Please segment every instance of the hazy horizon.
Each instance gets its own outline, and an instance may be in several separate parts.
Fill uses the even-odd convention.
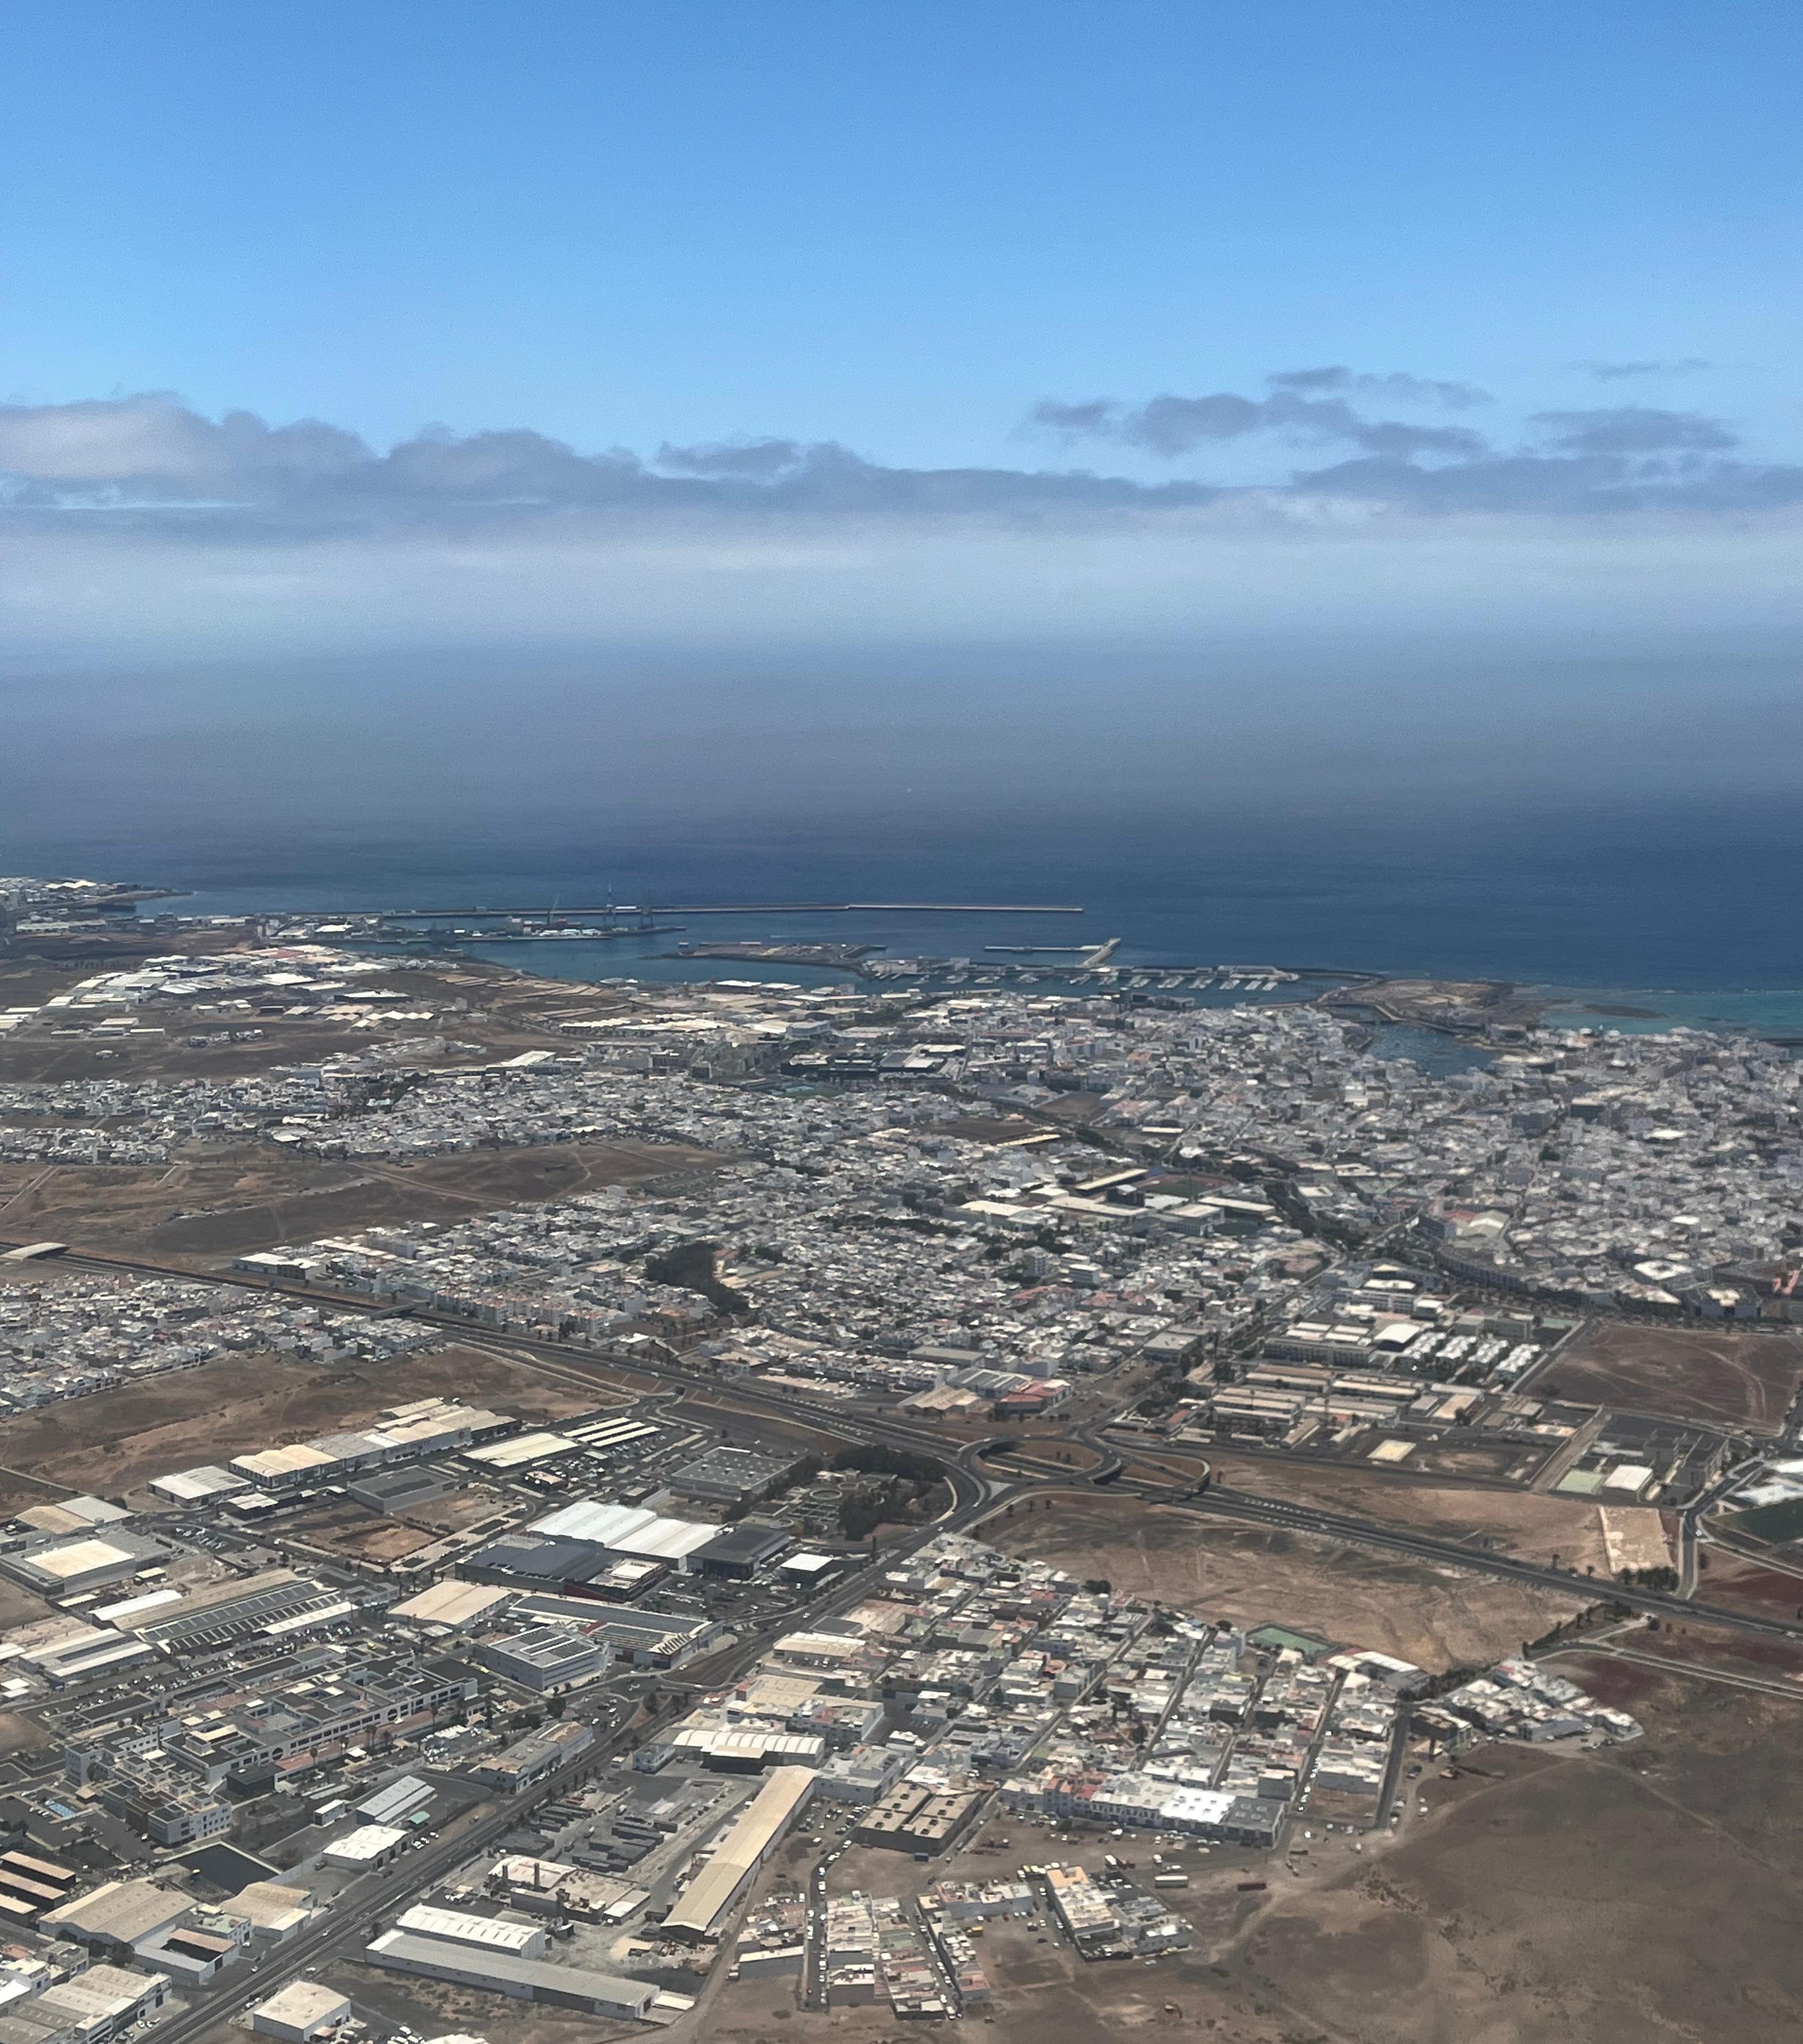
[[[1228,826],[1332,863],[1386,832],[1429,861],[1465,827],[1528,840],[1547,824],[1620,857],[1661,828],[1782,830],[1803,765],[1803,427],[1794,372],[1797,133],[1782,52],[1801,40],[1793,16],[1755,5],[1695,33],[1676,7],[1341,16],[1169,6],[719,10],[317,8],[302,25],[186,0],[171,10],[22,17],[0,151],[10,226],[6,371],[0,383],[0,849],[28,870],[84,845],[270,872],[354,843],[468,870],[510,842],[531,866],[598,832],[782,847],[812,829],[858,826],[905,863],[911,836],[1067,849],[1143,828],[1179,847]]]

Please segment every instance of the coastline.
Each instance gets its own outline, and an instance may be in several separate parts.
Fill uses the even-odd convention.
[[[1481,1024],[1505,1019],[1632,1035],[1685,1028],[1755,1035],[1791,1048],[1803,1047],[1803,983],[1791,987],[1715,969],[1673,931],[1640,947],[1674,966],[1673,976],[1548,971],[1539,958],[1517,960],[1519,932],[1505,924],[1449,920],[1438,891],[1405,910],[1399,901],[1374,932],[1368,914],[1334,914],[1339,935],[1378,938],[1380,963],[1327,963],[1347,954],[1338,947],[1301,950],[1293,940],[1321,919],[1312,910],[1300,917],[1290,887],[1249,892],[1225,875],[1182,904],[1162,894],[1125,898],[1098,884],[1084,910],[1058,915],[1085,932],[1081,942],[1040,943],[1044,920],[1018,899],[982,905],[990,889],[968,886],[961,902],[877,902],[878,887],[831,912],[811,862],[782,874],[798,881],[794,906],[732,906],[709,901],[705,886],[632,889],[639,901],[671,894],[709,905],[705,942],[683,943],[672,910],[644,928],[470,931],[453,944],[426,927],[406,947],[494,958],[537,976],[594,984],[614,979],[680,983],[734,976],[815,986],[915,984],[954,990],[1007,985],[1040,993],[1111,991],[1203,1001],[1324,997],[1342,1009],[1374,997],[1371,1019],[1382,1028],[1418,1029],[1450,1042],[1471,1036],[1463,1017],[1390,997],[1399,987],[1481,989]],[[92,959],[160,948],[210,924],[248,918],[275,929],[311,907],[323,942],[344,942],[363,914],[314,906],[336,896],[366,903],[396,881],[394,874],[348,867],[340,875],[221,886],[184,872],[167,888],[133,884],[143,909],[70,938],[66,955]],[[436,889],[394,883],[394,900],[517,901],[541,891],[546,922],[558,916],[557,897],[600,901],[612,890],[551,875],[498,881],[494,874],[453,872]],[[1623,956],[1566,942],[1559,948],[1593,952],[1597,964],[1628,962]],[[401,912],[424,923],[456,912],[412,905]],[[1473,972],[1462,955],[1489,951],[1494,963]],[[1249,957],[1281,961],[1255,967],[1218,962]],[[1106,978],[1077,962],[1094,959],[1111,969]],[[17,949],[53,951],[62,947],[25,940]],[[1274,976],[1274,986],[1225,983]],[[910,955],[927,969],[911,973],[899,963]]]

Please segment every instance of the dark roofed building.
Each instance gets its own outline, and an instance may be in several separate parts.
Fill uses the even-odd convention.
[[[623,1554],[597,1543],[572,1538],[522,1531],[504,1535],[459,1562],[459,1573],[471,1581],[522,1591],[542,1592],[601,1603],[625,1603],[641,1596],[671,1573],[667,1561]]]
[[[255,1882],[275,1882],[281,1879],[280,1870],[274,1865],[236,1846],[214,1840],[182,1855],[174,1864],[189,1868],[203,1881],[227,1897],[236,1896],[242,1888]]]
[[[756,1450],[722,1444],[711,1448],[669,1478],[668,1487],[678,1496],[729,1507],[741,1505],[754,1500],[782,1481],[806,1460],[805,1455],[792,1449]]]
[[[595,1543],[528,1532],[513,1532],[493,1540],[461,1560],[457,1572],[470,1581],[516,1587],[550,1589],[582,1584],[609,1566],[610,1550]]]
[[[444,1495],[452,1487],[448,1478],[424,1466],[370,1470],[351,1480],[346,1485],[347,1493],[353,1500],[386,1514],[398,1514],[431,1501]]]
[[[729,1528],[695,1552],[691,1566],[703,1576],[740,1579],[749,1578],[758,1567],[776,1559],[788,1546],[790,1537],[786,1528],[763,1521],[748,1520]]]

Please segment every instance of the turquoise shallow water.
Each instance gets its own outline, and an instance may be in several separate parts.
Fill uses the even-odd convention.
[[[1764,1035],[1803,1038],[1803,991],[1775,989],[1675,989],[1667,988],[1544,989],[1561,1003],[1547,1019],[1630,1033],[1667,1029],[1674,1024],[1713,1030],[1746,1031]],[[1602,1011],[1617,1007],[1644,1008],[1655,1012],[1651,1017],[1613,1015]]]

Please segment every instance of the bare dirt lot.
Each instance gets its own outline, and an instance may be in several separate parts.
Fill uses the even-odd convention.
[[[1648,1699],[1670,1692],[1674,1680],[1690,1686],[1736,1679],[1778,1687],[1803,1704],[1803,1647],[1712,1627],[1660,1626],[1656,1631],[1632,1623],[1607,1628],[1587,1643],[1541,1657],[1559,1673],[1570,1677],[1605,1703],[1639,1716]]]
[[[312,1510],[287,1520],[283,1529],[285,1537],[325,1552],[370,1563],[390,1564],[433,1543],[436,1535],[400,1520],[348,1501],[325,1508]]]
[[[52,1606],[19,1585],[9,1581],[0,1581],[0,1631],[6,1631],[51,1615]],[[40,1489],[33,1494],[30,1502],[43,1502],[48,1493]],[[28,1500],[21,1498],[21,1505]]]
[[[283,1528],[285,1537],[354,1561],[384,1564],[402,1559],[435,1543],[447,1533],[463,1531],[480,1522],[509,1516],[507,1502],[500,1493],[477,1487],[408,1508],[404,1515],[390,1516],[347,1499],[314,1508],[287,1518]]]
[[[1551,1566],[1556,1554],[1560,1566],[1607,1572],[1608,1560],[1600,1508],[1592,1503],[1523,1492],[1445,1487],[1347,1466],[1296,1467],[1264,1458],[1221,1454],[1210,1458],[1217,1480],[1234,1488],[1290,1501],[1305,1500],[1321,1508],[1401,1527]]]
[[[1656,1632],[1636,1627],[1616,1631],[1610,1638],[1637,1654],[1677,1664],[1703,1674],[1744,1675],[1761,1681],[1796,1684],[1799,1696],[1803,1696],[1803,1645],[1704,1627],[1663,1624]]]
[[[605,1401],[603,1389],[590,1398],[487,1351],[455,1345],[403,1361],[321,1366],[286,1362],[268,1356],[229,1357],[88,1397],[65,1400],[7,1421],[0,1429],[0,1511],[12,1512],[66,1490],[94,1490],[117,1498],[138,1489],[153,1475],[332,1430],[356,1427],[399,1402],[434,1395],[459,1396],[526,1417],[563,1418]]]
[[[1592,1327],[1533,1387],[1536,1395],[1608,1405],[1660,1417],[1771,1434],[1778,1432],[1803,1377],[1803,1342],[1795,1334],[1603,1324]]]
[[[1420,1443],[1409,1459],[1409,1467],[1420,1473],[1484,1481],[1526,1484],[1546,1460],[1548,1451],[1514,1445],[1453,1439]]]
[[[1082,1127],[1100,1119],[1106,1111],[1107,1104],[1101,1095],[1085,1091],[1064,1094],[1044,1105],[1040,1117],[1040,1126],[1048,1122]]]
[[[463,1531],[494,1516],[507,1508],[504,1494],[477,1485],[408,1508],[405,1516],[408,1520],[440,1535]]]
[[[709,1153],[678,1145],[596,1142],[474,1151],[398,1165],[292,1156],[261,1144],[229,1150],[196,1147],[172,1166],[13,1167],[14,1182],[0,1193],[0,1234],[11,1239],[56,1239],[101,1252],[224,1266],[245,1252],[391,1223],[463,1220],[497,1207],[554,1201],[605,1186],[707,1167],[720,1161]]]
[[[562,1019],[594,1019],[625,1007],[618,990],[533,977],[479,959],[386,959],[377,984],[404,995],[406,1019],[290,1012],[221,1016],[190,1014],[175,1005],[148,1007],[136,1019],[164,1035],[102,1042],[79,1016],[47,1026],[41,1021],[0,1042],[0,1081],[40,1082],[87,1078],[198,1077],[221,1080],[263,1072],[275,1066],[366,1052],[387,1040],[441,1038],[443,1052],[421,1052],[415,1062],[427,1068],[454,1068],[547,1046],[568,1047],[556,1029]],[[167,936],[121,951],[55,962],[32,957],[0,963],[0,1005],[36,1006],[98,973],[128,968],[148,949],[217,955],[240,947],[236,933],[224,939]]]
[[[1229,1526],[1128,1500],[1103,1502],[1072,1496],[986,1524],[982,1536],[1013,1552],[1035,1556],[1084,1577],[1105,1577],[1116,1589],[1167,1603],[1204,1617],[1251,1625],[1275,1622],[1348,1645],[1389,1652],[1432,1670],[1494,1662],[1573,1614],[1576,1604],[1551,1593],[1281,1530]]]
[[[1707,1601],[1732,1609],[1744,1609],[1762,1616],[1790,1619],[1803,1615],[1803,1575],[1741,1558],[1720,1548],[1705,1549],[1708,1563],[1700,1578],[1698,1595]]]
[[[1391,1849],[1337,1871],[1322,1886],[1282,1885],[1221,1962],[1290,2019],[1290,2034],[1409,2044],[1471,2040],[1471,2044],[1640,2044],[1649,2036],[1746,2044],[1793,2031],[1803,2017],[1803,1950],[1793,1932],[1803,1879],[1797,1838],[1803,1794],[1790,1771],[1769,1765],[1803,1732],[1803,1704],[1649,1672],[1634,1707],[1648,1730],[1643,1742],[1574,1758],[1507,1745],[1481,1746],[1464,1778],[1447,1783],[1432,1769],[1417,1786],[1426,1804]],[[1601,1693],[1613,1672],[1575,1659],[1560,1666]]]
[[[34,1718],[12,1712],[0,1713],[0,1758],[44,1751],[56,1743],[48,1729]]]

